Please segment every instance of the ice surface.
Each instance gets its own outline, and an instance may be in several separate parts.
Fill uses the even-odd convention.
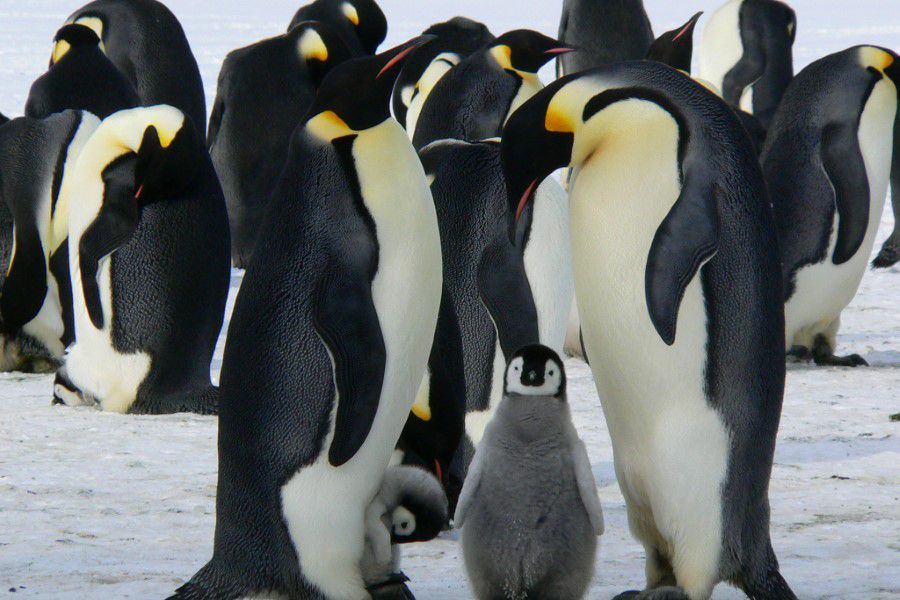
[[[17,598],[64,599],[163,598],[204,564],[211,554],[216,476],[216,419],[196,416],[134,417],[50,406],[50,376],[0,375],[0,593]],[[790,368],[776,462],[770,490],[774,544],[785,576],[802,599],[884,599],[900,597],[900,425],[888,420],[900,407],[900,269],[867,273],[859,294],[845,314],[839,351],[860,353],[873,364],[872,368],[851,370],[800,367]],[[614,480],[610,443],[588,368],[569,360],[570,396],[576,423],[589,448],[608,521],[589,598],[603,599],[643,583],[643,551],[627,532],[623,499]],[[218,70],[227,51],[283,30],[299,3],[280,0],[172,0],[167,3],[181,19],[198,58],[211,106]],[[31,82],[46,68],[52,35],[79,2],[58,0],[1,0],[0,5],[0,111],[9,116],[20,115]],[[900,14],[896,0],[808,0],[792,2],[800,17],[795,54],[798,68],[821,55],[863,42],[900,48]],[[495,32],[526,26],[554,34],[557,24],[560,0],[381,0],[391,26],[388,43],[404,41],[432,22],[463,14],[486,21]],[[419,600],[455,600],[469,597],[458,546],[452,539],[444,539],[406,551],[405,567]],[[699,9],[713,10],[716,2],[646,0],[657,33],[675,26]],[[889,209],[884,216],[876,250],[893,226]],[[723,585],[715,592],[715,599],[741,598],[742,594]],[[232,300],[240,279],[234,274]]]

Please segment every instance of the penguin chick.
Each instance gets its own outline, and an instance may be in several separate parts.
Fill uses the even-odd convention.
[[[407,580],[399,571],[399,544],[428,541],[434,539],[441,531],[448,518],[448,501],[441,485],[433,475],[419,467],[395,466],[387,468],[379,491],[366,511],[366,541],[362,564],[363,577],[370,590],[386,585],[395,586]]]
[[[604,529],[602,511],[586,449],[573,425],[566,398],[566,380],[563,362],[554,351],[542,345],[531,345],[516,351],[507,365],[503,399],[479,446],[463,488],[455,515],[455,525],[462,528],[462,546],[465,564],[476,597],[480,600],[535,598],[553,598],[575,600],[583,597],[592,578],[597,539]]]

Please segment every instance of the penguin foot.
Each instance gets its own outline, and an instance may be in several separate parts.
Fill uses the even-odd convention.
[[[790,348],[786,355],[788,363],[806,363],[812,361],[813,357],[811,350],[804,346],[799,346],[795,345]]]
[[[824,366],[838,366],[849,367],[868,366],[867,361],[857,354],[845,356],[836,356],[828,342],[824,336],[818,335],[815,340],[812,352],[814,361],[817,365]]]
[[[891,244],[888,242],[883,247],[872,263],[873,268],[890,268],[900,260],[900,243],[895,244]]]
[[[613,600],[691,600],[680,587],[667,586],[643,591],[627,591],[614,597]]]
[[[415,597],[405,584],[410,580],[404,573],[396,573],[387,580],[383,582],[368,587],[367,590],[371,595],[373,600],[415,600]]]

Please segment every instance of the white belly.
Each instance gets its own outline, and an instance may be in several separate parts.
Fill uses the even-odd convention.
[[[62,358],[65,349],[61,341],[64,331],[64,324],[62,318],[62,310],[58,292],[58,285],[55,278],[48,271],[47,282],[47,291],[42,305],[37,315],[22,328],[24,332],[38,340],[44,345],[54,358]]]
[[[368,600],[360,569],[364,545],[364,512],[375,494],[411,408],[424,373],[434,334],[442,286],[440,244],[435,210],[422,167],[403,130],[393,119],[359,136],[353,147],[364,200],[376,224],[379,247],[379,269],[371,287],[387,354],[384,381],[378,409],[368,438],[352,460],[337,468],[329,465],[326,450],[313,465],[301,469],[282,489],[284,515],[305,577],[331,598]],[[326,441],[327,449],[333,436],[333,428]]]
[[[722,90],[725,76],[740,60],[743,55],[743,49],[739,21],[739,13],[744,0],[731,0],[712,14],[706,24],[701,39],[699,50],[699,71],[697,75]],[[741,106],[747,111],[742,101]]]
[[[499,340],[495,345],[492,373],[492,381],[489,399],[488,408],[483,411],[467,412],[465,419],[465,425],[466,433],[476,447],[483,437],[486,428],[493,416],[502,398],[504,378],[506,369],[506,361]]]
[[[585,345],[610,432],[618,480],[631,512],[653,523],[664,540],[671,545],[679,536],[679,528],[690,527],[707,539],[720,540],[720,487],[727,473],[728,435],[721,418],[706,402],[705,385],[707,318],[698,275],[687,287],[679,311],[675,344],[667,347],[651,323],[645,297],[645,268],[653,237],[679,194],[674,120],[669,117],[659,118],[644,117],[648,125],[632,132],[626,125],[620,135],[610,135],[604,146],[575,173],[571,201],[572,244],[577,298]],[[718,548],[714,546],[708,563],[715,564]],[[616,107],[604,110],[614,120]]]
[[[519,74],[522,78],[519,88],[511,103],[509,111],[504,122],[504,124],[515,111],[532,97],[543,89],[543,85],[537,76],[532,74],[519,72]]]
[[[571,264],[571,252],[568,217],[568,198],[566,193],[553,177],[545,180],[538,189],[534,204],[534,217],[528,245],[524,257],[526,271],[538,314],[539,336],[541,343],[553,349],[558,353],[562,353],[574,292],[574,283]]]
[[[809,345],[817,333],[823,333],[855,296],[866,270],[874,245],[886,198],[891,166],[892,148],[892,129],[897,109],[896,88],[889,80],[883,79],[874,88],[862,114],[859,131],[859,140],[870,188],[869,221],[865,237],[859,250],[850,260],[840,265],[834,265],[832,258],[837,239],[838,217],[836,212],[830,242],[824,261],[802,268],[795,275],[795,292],[785,306],[786,328],[786,343],[789,348],[792,344]]]

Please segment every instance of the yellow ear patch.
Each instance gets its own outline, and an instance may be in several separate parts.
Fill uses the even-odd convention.
[[[559,106],[555,105],[555,102],[551,101],[546,114],[545,123],[545,128],[548,132],[563,133],[573,133],[575,128],[572,120],[568,114]]]
[[[883,71],[892,65],[894,60],[893,56],[882,49],[870,46],[865,46],[860,49],[860,58],[861,64],[865,67],[872,67],[877,69]]]
[[[51,57],[51,63],[56,64],[62,58],[67,54],[71,47],[69,43],[64,40],[60,40],[54,44]]]
[[[306,127],[313,135],[325,141],[330,141],[340,137],[353,134],[354,132],[350,126],[334,112],[329,110],[318,114],[307,122]]]
[[[81,17],[73,23],[87,27],[93,30],[100,39],[99,47],[105,54],[105,46],[103,42],[103,24],[102,20],[96,17]]]
[[[345,2],[342,6],[342,11],[346,18],[351,21],[354,26],[358,26],[360,21],[356,8],[349,2]]]
[[[311,29],[305,32],[301,37],[298,44],[300,54],[304,60],[316,59],[321,62],[327,62],[329,54],[327,47],[319,34],[315,31]]]
[[[506,70],[514,70],[514,69],[511,63],[511,59],[512,49],[506,45],[501,45],[491,48],[490,53],[494,60],[498,63],[500,67]]]

